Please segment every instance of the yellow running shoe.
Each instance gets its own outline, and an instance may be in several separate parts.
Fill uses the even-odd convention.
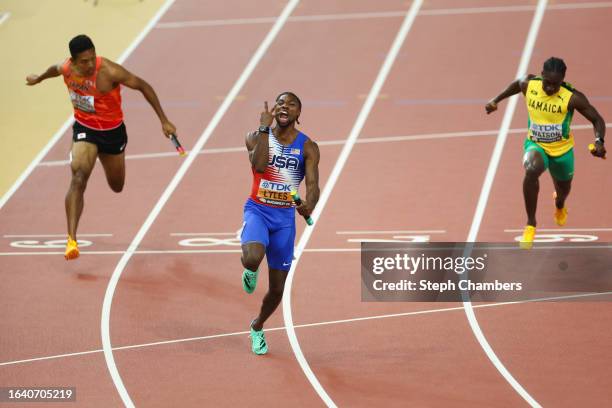
[[[553,194],[553,198],[555,201],[555,207],[554,218],[555,222],[558,226],[562,226],[566,224],[567,216],[568,212],[566,207],[561,208],[563,209],[558,209],[556,206],[556,201],[557,195],[555,191]]]
[[[67,245],[66,243],[65,258],[66,260],[70,260],[75,259],[79,257],[79,252],[78,243],[69,236],[68,235]]]
[[[532,248],[536,230],[535,226],[527,225],[524,230],[523,233],[520,243],[520,248],[525,249],[530,249]]]

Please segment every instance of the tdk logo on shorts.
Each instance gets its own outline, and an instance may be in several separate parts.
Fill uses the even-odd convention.
[[[272,182],[273,181],[262,181],[261,186],[261,188],[273,191],[282,192],[290,192],[292,187],[288,184]]]
[[[290,170],[297,170],[299,165],[299,161],[297,158],[291,157],[280,156],[274,155],[268,164],[274,166],[278,168],[286,168]]]

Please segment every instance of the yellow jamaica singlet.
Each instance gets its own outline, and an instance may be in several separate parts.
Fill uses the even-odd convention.
[[[550,96],[546,94],[543,89],[541,76],[529,80],[525,98],[529,116],[528,127],[528,138],[542,147],[547,154],[554,157],[563,155],[571,149],[574,145],[574,139],[570,128],[573,112],[568,112],[568,105],[574,89],[572,86],[564,82],[561,86],[558,92]]]

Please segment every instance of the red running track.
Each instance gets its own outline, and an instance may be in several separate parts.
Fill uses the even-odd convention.
[[[514,76],[534,12],[532,1],[430,1],[426,2],[407,37],[297,267],[292,292],[293,317],[303,352],[322,386],[338,406],[523,406],[527,404],[495,369],[477,342],[459,304],[360,303],[359,256],[357,239],[417,235],[437,242],[466,240],[503,113],[486,116],[482,105]],[[264,277],[254,295],[244,296],[240,284],[239,249],[233,235],[241,225],[242,206],[250,185],[250,172],[243,147],[243,134],[257,126],[261,105],[283,90],[292,89],[303,99],[302,129],[321,144],[321,186],[325,184],[402,21],[402,14],[371,14],[408,10],[409,1],[331,2],[320,0],[300,3],[290,19],[279,34],[158,217],[123,272],[113,299],[110,331],[113,347],[140,346],[113,352],[119,372],[135,406],[323,406],[298,364],[283,329],[268,332],[271,353],[263,358],[251,355],[246,331],[267,286]],[[88,188],[80,238],[92,241],[78,261],[66,263],[59,248],[11,247],[17,241],[63,239],[63,196],[70,177],[65,165],[40,165],[0,211],[2,250],[2,346],[0,350],[0,385],[76,385],[78,402],[69,406],[121,406],[121,400],[108,373],[100,343],[100,317],[105,290],[114,268],[182,162],[177,156],[128,159],[128,182],[121,196],[109,192],[98,166]],[[277,1],[206,3],[177,0],[125,64],[155,85],[170,118],[178,125],[184,146],[193,146],[275,20],[230,22],[225,20],[279,16],[286,3]],[[604,302],[547,303],[478,308],[475,313],[493,349],[520,384],[543,406],[604,406],[609,399],[610,306]],[[556,1],[546,11],[528,71],[536,73],[547,56],[560,55],[569,63],[568,80],[588,95],[605,118],[612,117],[612,86],[604,81],[612,63],[604,54],[612,3],[581,9],[569,1]],[[577,130],[577,175],[569,205],[568,227],[609,242],[612,232],[611,194],[600,187],[611,184],[608,163],[590,158],[585,150],[592,130]],[[477,239],[484,241],[512,241],[524,223],[521,193],[521,131],[508,137]],[[129,155],[169,152],[155,116],[138,93],[124,92],[126,120],[130,136]],[[543,178],[539,215],[541,228],[553,228],[550,211],[551,184]],[[70,142],[67,135],[46,155],[46,164],[65,159]],[[526,114],[520,102],[511,129],[525,128]],[[216,24],[171,28],[165,23],[206,20]],[[283,328],[280,308],[266,325],[271,329]],[[45,359],[41,358],[81,352],[90,353]],[[323,325],[319,323],[346,319],[350,321]],[[433,135],[421,139],[400,136]],[[298,223],[298,237],[305,225]]]

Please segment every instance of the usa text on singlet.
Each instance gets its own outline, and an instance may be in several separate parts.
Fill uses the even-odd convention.
[[[268,163],[264,173],[257,173],[253,167],[253,181],[250,198],[256,202],[265,205],[275,207],[289,207],[294,205],[290,194],[291,190],[298,190],[299,184],[303,179],[305,174],[304,155],[304,143],[308,140],[307,136],[300,132],[292,143],[287,146],[280,143],[270,131],[269,138],[269,146]]]

